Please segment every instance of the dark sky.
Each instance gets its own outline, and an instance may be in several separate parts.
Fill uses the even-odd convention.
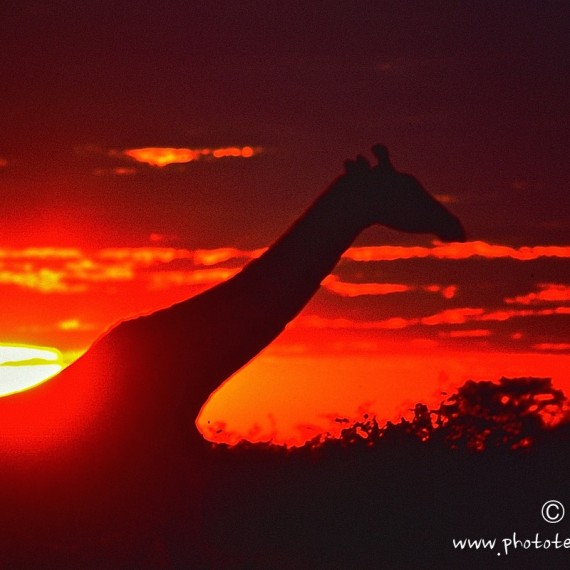
[[[151,231],[178,235],[184,245],[206,247],[222,245],[265,246],[339,171],[344,159],[380,140],[390,145],[396,165],[417,175],[433,192],[449,196],[473,238],[512,244],[556,244],[566,241],[568,225],[568,4],[552,2],[150,2],[118,2],[24,1],[4,1],[0,10],[3,56],[1,62],[0,213],[3,219],[0,243],[98,246],[147,243]],[[116,166],[133,164],[108,152],[148,146],[201,147],[262,146],[260,156],[155,168],[140,164],[131,176],[109,175]],[[402,237],[385,233],[382,241],[402,241]]]

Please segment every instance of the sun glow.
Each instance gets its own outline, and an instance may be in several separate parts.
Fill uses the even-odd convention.
[[[57,349],[53,348],[22,345],[4,345],[0,346],[0,397],[32,388],[44,382],[59,372],[63,369],[63,356]]]

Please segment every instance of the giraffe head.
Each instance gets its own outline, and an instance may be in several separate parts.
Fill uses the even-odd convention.
[[[425,190],[415,177],[399,172],[391,163],[387,147],[378,143],[371,148],[377,160],[377,164],[372,167],[366,158],[359,154],[355,160],[346,160],[345,165],[346,174],[345,178],[356,195],[365,198],[361,204],[366,214],[366,219],[369,224],[381,224],[396,230],[411,233],[432,233],[443,241],[465,241],[465,231],[459,219]]]

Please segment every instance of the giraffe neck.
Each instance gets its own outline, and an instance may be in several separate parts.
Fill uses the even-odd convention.
[[[287,315],[287,321],[298,313],[302,307],[319,287],[320,283],[332,270],[342,255],[362,230],[368,226],[366,213],[357,206],[355,197],[341,176],[326,190],[282,237],[273,244],[263,256],[249,265],[238,278],[248,279],[250,286],[259,287],[259,295],[269,295],[274,299],[273,308],[281,315]]]

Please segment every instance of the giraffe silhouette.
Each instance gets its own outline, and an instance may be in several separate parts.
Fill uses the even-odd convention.
[[[363,156],[345,162],[345,170],[280,239],[233,278],[192,298],[149,315],[123,321],[101,336],[80,359],[49,381],[36,388],[0,399],[0,506],[1,512],[0,567],[124,568],[171,567],[174,559],[198,565],[200,549],[208,549],[201,531],[203,514],[197,506],[202,491],[209,483],[204,466],[208,460],[209,447],[196,428],[195,419],[212,392],[269,344],[302,309],[362,229],[378,223],[404,232],[431,233],[446,241],[461,241],[466,238],[460,221],[426,192],[417,180],[394,169],[384,145],[372,147],[378,164],[371,166]],[[169,550],[172,543],[184,544],[184,554],[178,557]]]

